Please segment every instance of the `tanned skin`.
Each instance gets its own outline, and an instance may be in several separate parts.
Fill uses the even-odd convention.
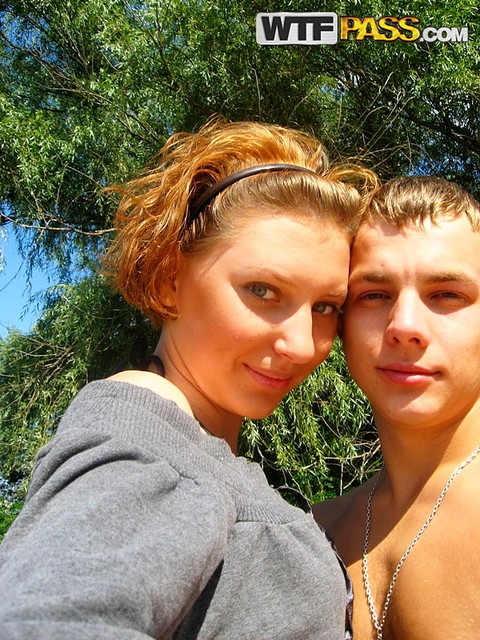
[[[371,402],[383,453],[384,467],[372,504],[368,566],[373,599],[379,616],[397,563],[430,514],[451,473],[480,445],[480,233],[474,231],[466,216],[455,217],[399,227],[376,218],[363,222],[353,246],[349,292],[345,308],[343,333],[344,347],[351,373]],[[480,454],[464,468],[452,483],[440,507],[401,568],[393,591],[383,631],[383,640],[471,640],[480,636]],[[347,494],[314,507],[315,518],[333,538],[354,582],[354,640],[376,639],[361,577],[367,500],[375,477]]]

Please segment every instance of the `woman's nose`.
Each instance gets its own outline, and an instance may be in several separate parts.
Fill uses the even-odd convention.
[[[313,325],[312,310],[301,308],[277,326],[278,335],[275,341],[274,348],[276,353],[287,357],[296,363],[303,364],[307,363],[315,357],[316,350],[316,346],[313,333]]]

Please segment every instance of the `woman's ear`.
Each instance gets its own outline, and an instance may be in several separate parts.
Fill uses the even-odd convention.
[[[150,313],[150,319],[155,322],[155,326],[160,326],[167,318],[175,318],[177,315],[177,302],[175,284],[160,280],[152,282],[149,289],[149,293],[151,301]]]

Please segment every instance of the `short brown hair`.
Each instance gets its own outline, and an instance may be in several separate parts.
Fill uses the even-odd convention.
[[[153,167],[123,186],[115,186],[108,189],[122,194],[116,215],[117,234],[103,261],[106,274],[128,302],[140,309],[157,325],[165,318],[175,316],[175,309],[167,302],[177,271],[180,256],[204,250],[218,239],[233,237],[236,230],[253,218],[279,213],[328,221],[344,229],[346,234],[352,234],[357,223],[361,197],[359,191],[371,189],[376,183],[376,174],[360,166],[343,164],[331,168],[323,145],[314,137],[302,132],[280,126],[248,122],[230,123],[216,119],[209,122],[196,133],[176,133],[169,138],[156,159]],[[245,168],[270,163],[292,164],[314,170],[317,175],[304,171],[267,172],[240,180],[215,197],[190,226],[186,227],[185,222],[190,204],[210,186],[229,175]]]
[[[439,177],[431,176],[415,176],[396,178],[387,182],[378,189],[370,193],[366,201],[364,213],[362,220],[381,219],[400,228],[412,223],[417,223],[421,225],[427,220],[435,222],[442,218],[454,219],[465,214],[475,232],[480,231],[480,203],[468,192],[458,184]]]

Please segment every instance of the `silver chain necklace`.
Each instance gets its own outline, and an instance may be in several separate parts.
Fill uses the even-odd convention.
[[[379,484],[382,474],[383,469],[381,470],[371,491],[368,497],[366,510],[365,531],[362,559],[362,574],[365,592],[373,625],[376,632],[376,640],[383,640],[383,630],[394,587],[396,583],[400,570],[408,556],[435,516],[441,504],[453,481],[467,465],[475,459],[480,452],[480,446],[478,446],[453,472],[447,481],[434,506],[430,514],[418,532],[408,546],[400,559],[392,576],[384,602],[380,617],[376,614],[370,583],[368,569],[368,558],[367,558],[371,526],[371,509],[373,496]]]

